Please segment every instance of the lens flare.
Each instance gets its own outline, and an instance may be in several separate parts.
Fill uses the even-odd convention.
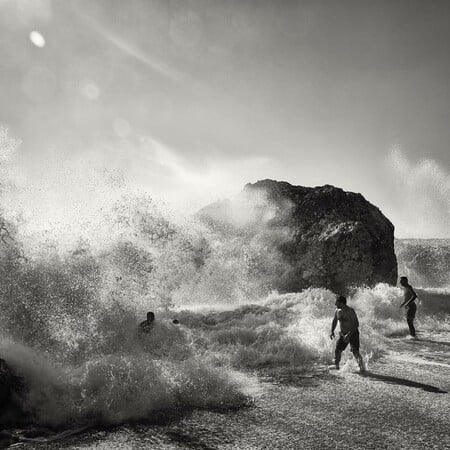
[[[39,48],[43,48],[46,44],[45,38],[43,36],[40,32],[36,31],[32,31],[29,36],[30,40],[33,44],[34,45]]]
[[[97,100],[100,95],[100,89],[97,84],[91,81],[87,81],[80,86],[80,91],[83,96],[89,100],[93,100],[91,101]]]

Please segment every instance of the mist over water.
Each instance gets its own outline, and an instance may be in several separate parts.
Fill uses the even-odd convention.
[[[410,239],[408,240],[397,240],[395,244],[399,267],[400,272],[415,282],[416,286],[446,290],[450,290],[450,240],[444,239],[436,239],[418,240]]]
[[[389,215],[396,226],[396,237],[414,238],[415,237],[431,239],[441,238],[446,239],[450,238],[449,232],[450,228],[450,174],[444,165],[432,159],[426,158],[416,161],[410,160],[402,148],[397,146],[393,148],[387,159],[388,170],[392,175],[392,185],[391,200],[396,204],[390,206],[391,210]]]
[[[267,251],[271,240],[283,237],[267,235],[257,241],[248,234],[227,233],[227,229],[210,228],[194,217],[182,217],[148,196],[127,187],[120,178],[82,167],[69,175],[53,168],[39,190],[32,192],[29,184],[18,176],[10,157],[15,143],[2,136],[2,171],[0,266],[0,355],[28,385],[22,406],[29,420],[41,424],[59,425],[95,423],[110,424],[151,418],[162,411],[173,412],[193,408],[224,408],[241,406],[249,401],[248,380],[237,372],[251,374],[255,370],[292,367],[307,369],[330,362],[334,344],[328,337],[334,306],[334,293],[324,289],[308,289],[300,293],[282,294],[272,291],[273,279],[284,269],[281,258]],[[363,355],[368,363],[383,352],[385,338],[407,333],[400,308],[400,289],[381,284],[373,288],[356,288],[348,303],[355,307],[360,319]],[[263,228],[265,221],[253,215],[265,198],[246,198],[248,215],[230,218],[235,224],[254,223]],[[149,309],[156,312],[155,328],[148,337],[137,336],[137,326]],[[419,318],[422,327],[448,328],[450,324],[438,316],[439,307],[425,319]],[[49,222],[36,224],[32,206],[40,201],[42,214],[48,208]],[[1,421],[18,420],[5,413]],[[171,323],[176,316],[181,326]],[[49,208],[61,206],[56,212]]]

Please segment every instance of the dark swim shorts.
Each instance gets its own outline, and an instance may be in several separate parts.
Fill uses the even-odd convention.
[[[346,348],[348,344],[350,344],[351,352],[358,352],[360,345],[359,332],[357,329],[351,336],[349,341],[347,342],[344,341],[344,337],[341,333],[336,344],[336,350],[344,351]]]
[[[411,302],[406,308],[406,314],[407,318],[414,319],[416,314],[417,308],[416,304],[413,302]]]

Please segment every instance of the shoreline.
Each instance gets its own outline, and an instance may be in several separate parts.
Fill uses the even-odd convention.
[[[265,448],[294,449],[408,449],[413,450],[449,448],[448,418],[450,414],[450,332],[425,336],[420,340],[390,339],[387,355],[369,367],[366,375],[357,374],[351,361],[339,372],[333,374],[325,370],[302,374],[287,370],[282,372],[284,376],[259,381],[261,390],[250,406],[232,411],[195,410],[186,416],[166,424],[150,426],[145,424],[124,425],[108,430],[94,430],[57,442],[38,445],[43,449],[102,449],[113,448],[136,449],[183,449],[188,448],[211,449],[261,449]],[[32,444],[21,443],[19,448],[32,448]]]

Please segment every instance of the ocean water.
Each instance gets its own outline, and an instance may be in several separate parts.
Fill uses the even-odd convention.
[[[48,198],[40,206],[34,191],[20,191],[11,180],[3,183],[0,200],[0,353],[22,385],[8,402],[3,398],[0,419],[6,443],[28,434],[60,436],[63,431],[153,421],[164,422],[196,410],[225,411],[250,405],[258,391],[260,378],[274,373],[322,370],[332,361],[334,342],[328,337],[334,309],[335,294],[325,289],[311,288],[299,293],[280,294],[272,289],[274,278],[283,272],[283,259],[266,251],[272,235],[261,233],[264,223],[258,223],[261,240],[247,233],[228,234],[226,229],[216,230],[208,228],[193,217],[180,216],[147,195],[130,191],[114,179],[105,185],[96,178],[76,185],[95,186],[80,200],[74,203],[69,193],[77,189],[62,189],[64,179],[56,177],[54,186],[49,181]],[[447,244],[441,241],[397,242],[400,269],[419,290],[418,329],[427,331],[449,331],[450,293]],[[357,287],[348,298],[360,319],[362,353],[368,367],[384,354],[387,340],[408,335],[403,311],[399,307],[403,295],[399,288],[381,284],[371,288]],[[155,327],[149,337],[138,336],[137,328],[149,309],[156,313]],[[60,201],[73,209],[56,214],[47,207]],[[354,363],[346,351],[345,364]],[[47,213],[53,219],[40,224]]]
[[[14,405],[2,409],[0,420],[5,428],[21,424],[60,429],[88,426],[105,426],[168,417],[198,408],[215,409],[239,408],[249,403],[255,374],[264,374],[274,370],[312,370],[330,363],[334,344],[329,337],[330,322],[334,311],[334,293],[324,289],[312,288],[299,293],[281,294],[270,290],[270,262],[256,242],[248,242],[246,237],[223,240],[194,220],[182,225],[166,216],[152,203],[141,199],[130,207],[128,203],[115,208],[114,231],[102,240],[81,239],[72,246],[60,246],[54,242],[25,239],[16,224],[4,221],[7,231],[0,252],[0,311],[1,331],[0,354],[27,387],[13,398]],[[384,353],[386,339],[407,335],[404,312],[399,307],[402,295],[400,288],[380,284],[372,288],[355,288],[348,301],[359,315],[363,355],[368,365]],[[419,288],[418,328],[426,330],[449,330],[450,292],[447,286]],[[150,309],[156,312],[155,330],[144,338],[138,335],[136,327]]]

